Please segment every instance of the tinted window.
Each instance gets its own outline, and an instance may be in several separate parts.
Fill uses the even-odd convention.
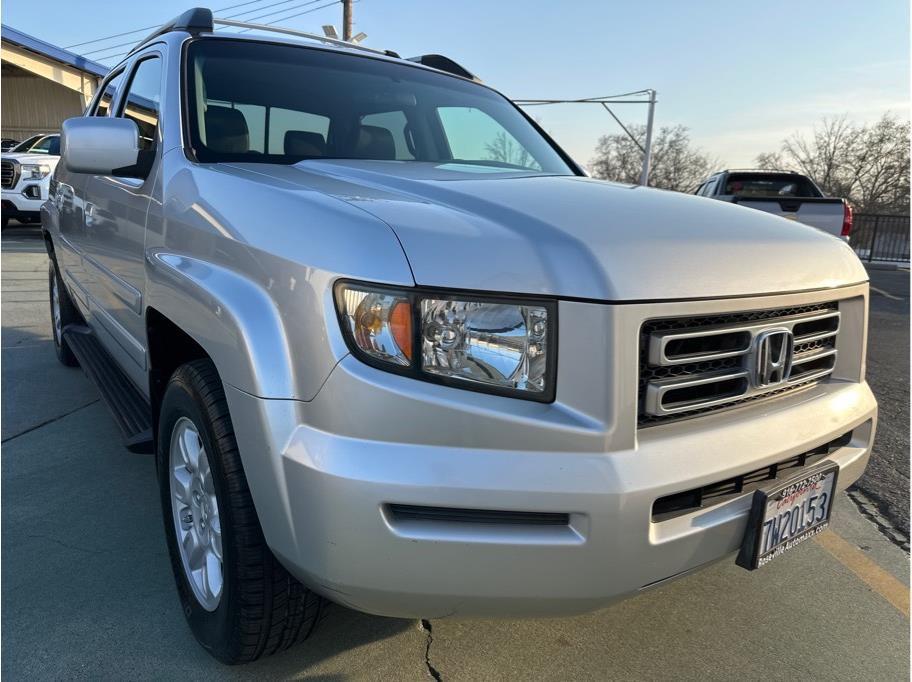
[[[802,176],[795,175],[754,174],[730,174],[726,180],[724,194],[745,197],[801,197],[808,198],[822,196],[816,188],[810,181]]]
[[[43,137],[36,143],[28,149],[28,153],[33,153],[55,155],[59,155],[60,151],[60,143],[59,136],[55,135]]]
[[[555,174],[574,174],[554,148],[507,99],[484,86],[407,64],[304,47],[219,39],[192,42],[188,54],[189,140],[199,161],[235,161],[293,163],[306,158],[348,158],[472,164],[507,170],[543,171]]]
[[[10,151],[13,152],[24,152],[29,150],[36,142],[43,137],[40,135],[35,135],[20,143],[13,147]]]
[[[161,61],[157,58],[150,58],[139,62],[134,72],[128,91],[122,115],[135,121],[139,130],[139,144],[140,150],[150,150],[154,148],[159,118],[161,89]]]
[[[122,85],[125,73],[121,71],[108,81],[96,105],[93,116],[107,116],[109,112],[112,103],[116,96],[117,92]]]

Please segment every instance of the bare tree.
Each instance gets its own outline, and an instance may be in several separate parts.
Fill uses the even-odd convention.
[[[540,166],[531,157],[528,151],[523,147],[514,141],[504,130],[497,134],[493,140],[484,146],[488,155],[488,159],[507,164],[531,168],[540,169]]]
[[[811,177],[828,195],[848,198],[861,211],[908,211],[910,188],[909,164],[910,160],[909,141],[910,123],[886,113],[882,118],[872,124],[862,125],[851,123],[844,117],[823,120],[810,135],[794,134],[783,141],[780,152],[759,154],[755,160],[758,166],[769,168],[794,168]]]
[[[909,145],[910,127],[909,121],[901,121],[889,116],[885,116],[875,123],[863,127],[859,145],[849,163],[854,182],[849,195],[859,206],[868,211],[902,211],[908,213],[910,201],[910,149]]]
[[[757,168],[769,170],[784,170],[787,168],[788,164],[781,153],[777,152],[768,152],[766,153],[761,153],[755,157],[755,164]]]
[[[649,186],[686,192],[692,191],[712,172],[720,166],[720,162],[692,145],[687,127],[679,125],[670,127],[663,127],[654,135]],[[590,161],[589,168],[594,177],[632,184],[638,182],[642,170],[643,154],[640,148],[645,142],[646,127],[642,125],[627,125],[639,144],[623,133],[602,136],[597,145],[594,158]]]

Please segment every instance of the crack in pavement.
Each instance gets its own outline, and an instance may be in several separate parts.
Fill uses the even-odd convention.
[[[893,525],[880,511],[876,503],[859,490],[854,488],[845,492],[854,503],[859,512],[866,518],[891,542],[907,553],[910,551],[910,539]]]
[[[438,670],[434,667],[430,661],[430,650],[433,642],[432,629],[430,621],[426,619],[421,619],[419,622],[419,629],[425,631],[427,636],[426,642],[425,661],[426,666],[429,676],[438,682],[442,682],[442,677]]]
[[[0,441],[1,445],[20,437],[36,430],[73,414],[94,404],[98,403],[102,399],[98,398],[88,403],[84,404],[58,416],[46,420],[28,428],[18,433],[8,437]]]
[[[29,534],[24,537],[27,539],[35,539],[49,541],[67,549],[82,552],[91,555],[100,555],[111,552],[113,550],[100,550],[72,545],[51,536],[38,534]]]

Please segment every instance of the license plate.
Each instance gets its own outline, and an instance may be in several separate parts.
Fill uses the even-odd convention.
[[[755,491],[747,529],[737,561],[738,565],[751,570],[757,569],[828,527],[831,514],[839,466],[832,463],[823,463],[805,470],[798,476],[771,487]]]

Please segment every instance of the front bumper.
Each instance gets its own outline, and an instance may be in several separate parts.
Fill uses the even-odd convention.
[[[37,218],[40,214],[40,209],[42,205],[47,197],[47,192],[39,186],[37,192],[40,192],[39,198],[30,198],[22,193],[24,187],[20,182],[20,188],[11,190],[2,190],[2,207],[3,215],[8,218]]]
[[[576,350],[562,337],[557,403],[546,405],[460,391],[378,371],[351,357],[343,358],[312,402],[260,399],[229,386],[227,394],[245,468],[268,544],[293,574],[334,601],[366,612],[402,617],[562,615],[591,610],[729,555],[738,549],[745,529],[751,494],[662,522],[652,521],[652,504],[660,497],[707,485],[788,459],[851,432],[851,441],[827,457],[840,465],[839,487],[850,485],[865,469],[874,435],[877,407],[858,360],[854,368],[848,352],[834,379],[776,399],[685,421],[637,430],[630,376],[615,376],[610,382],[574,381]],[[595,375],[612,376],[611,367],[636,367],[636,350],[618,340],[630,331],[625,316],[647,318],[654,313],[629,307],[561,303],[561,324],[604,325],[603,368],[587,366]],[[544,525],[458,522],[395,517],[389,505],[567,514],[567,523]]]
[[[830,385],[776,402],[776,406],[747,421],[734,412],[719,419],[711,434],[698,429],[663,437],[657,428],[634,449],[604,454],[433,447],[349,438],[299,424],[284,444],[273,440],[286,489],[276,499],[256,501],[265,530],[289,524],[293,536],[269,542],[286,566],[303,581],[337,602],[366,612],[403,617],[559,615],[587,611],[737,551],[744,532],[751,495],[662,523],[651,523],[651,506],[658,497],[720,480],[778,462],[853,430],[853,440],[828,458],[840,464],[839,485],[845,488],[861,475],[869,457],[877,406],[867,384]],[[388,504],[570,513],[569,526],[522,526],[411,521],[396,523],[388,512]],[[294,402],[261,400],[232,389],[229,394],[232,413],[258,414],[281,432],[296,420]],[[353,357],[339,367],[317,400],[346,394],[364,379]],[[275,515],[285,517],[278,525],[269,522]]]

